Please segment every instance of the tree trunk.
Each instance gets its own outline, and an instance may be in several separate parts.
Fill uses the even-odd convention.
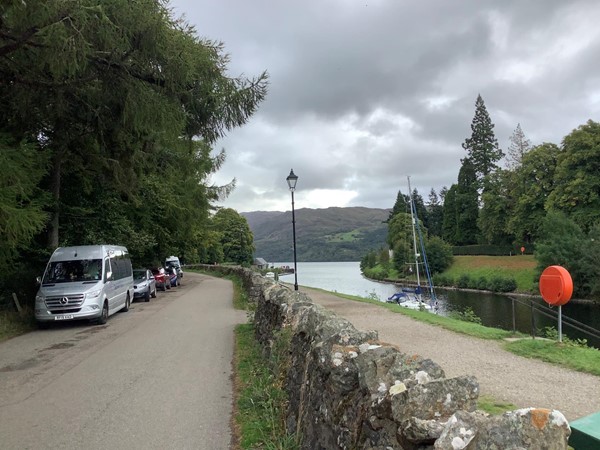
[[[61,172],[62,161],[63,155],[61,151],[56,151],[52,159],[51,176],[51,183],[50,188],[53,200],[52,204],[51,219],[49,223],[47,241],[48,247],[52,250],[58,247],[59,243],[59,227],[60,205]]]

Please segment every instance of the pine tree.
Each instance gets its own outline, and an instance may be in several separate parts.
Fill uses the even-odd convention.
[[[523,157],[531,148],[531,142],[526,137],[521,128],[520,124],[517,124],[517,127],[510,138],[510,145],[507,152],[506,158],[507,168],[514,169],[521,166]]]
[[[444,198],[443,209],[442,232],[442,236],[444,240],[452,244],[457,244],[457,229],[458,225],[457,214],[457,208],[456,197],[457,185],[453,184],[446,192]]]
[[[466,139],[462,146],[467,151],[468,157],[472,164],[476,173],[480,188],[483,187],[485,177],[491,173],[498,167],[497,162],[501,160],[504,155],[499,146],[493,130],[494,126],[488,113],[481,95],[478,95],[475,105],[476,106],[475,115],[472,121],[471,127],[472,133],[471,137]]]
[[[388,223],[396,214],[401,213],[405,213],[410,211],[408,206],[409,204],[409,196],[403,194],[399,189],[395,203],[391,211],[387,220]]]
[[[469,158],[462,159],[462,165],[458,175],[458,180],[456,192],[456,206],[457,218],[456,245],[464,245],[475,244],[479,233],[477,224],[478,220],[479,210],[476,172],[474,166]]]
[[[427,206],[428,213],[426,226],[430,235],[435,236],[442,236],[443,207],[440,202],[439,197],[434,188],[431,188],[429,195],[429,202]]]

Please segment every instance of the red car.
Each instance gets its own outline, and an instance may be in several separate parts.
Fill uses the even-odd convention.
[[[152,273],[154,276],[156,283],[156,288],[160,289],[164,291],[171,288],[171,281],[169,276],[166,272],[164,268],[160,267],[151,269]]]

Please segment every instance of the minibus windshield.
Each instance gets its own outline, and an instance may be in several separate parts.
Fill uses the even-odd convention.
[[[54,283],[96,281],[101,279],[102,275],[102,259],[83,259],[81,260],[59,261],[51,262],[48,267],[43,279],[43,284]]]

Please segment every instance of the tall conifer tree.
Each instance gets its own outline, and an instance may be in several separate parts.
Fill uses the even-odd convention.
[[[477,243],[478,231],[477,223],[479,212],[477,184],[477,178],[475,168],[469,157],[462,160],[462,165],[458,175],[458,182],[456,192],[457,232],[457,245],[466,245]]]
[[[510,138],[510,145],[507,152],[507,167],[510,169],[514,169],[521,166],[523,157],[531,148],[531,142],[526,137],[519,123]]]
[[[466,139],[462,146],[467,151],[468,157],[475,170],[480,187],[484,187],[484,179],[498,167],[497,162],[501,160],[504,155],[499,146],[493,130],[494,126],[487,111],[486,107],[481,95],[478,95],[475,105],[476,106],[475,115],[472,121],[471,127],[472,133],[471,137]]]

